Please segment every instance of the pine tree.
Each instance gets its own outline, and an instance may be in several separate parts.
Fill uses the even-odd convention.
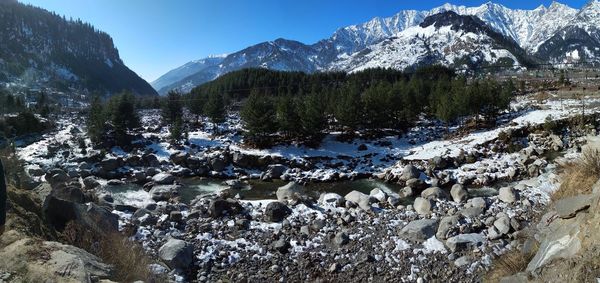
[[[291,137],[299,134],[299,130],[301,126],[299,113],[297,111],[297,102],[291,95],[287,95],[279,99],[278,99],[276,107],[276,121],[280,131],[287,137]]]
[[[214,131],[217,135],[219,132],[219,124],[225,122],[225,114],[226,114],[224,101],[222,96],[218,94],[214,94],[209,96],[204,107],[204,113],[210,120],[213,124]]]
[[[309,95],[305,97],[303,103],[299,104],[302,129],[304,135],[313,138],[319,136],[323,130],[327,125],[327,115],[325,112],[326,107],[322,99],[318,93],[314,92]]]
[[[113,128],[117,145],[129,145],[131,141],[129,136],[128,131],[140,126],[139,118],[135,108],[134,96],[130,93],[126,92],[111,99],[112,104],[111,111],[111,121]]]
[[[277,124],[275,123],[276,113],[272,99],[255,91],[253,91],[246,101],[241,111],[241,116],[244,122],[248,137],[259,139],[260,140],[275,132],[277,128]]]
[[[107,119],[103,104],[99,96],[94,96],[91,103],[89,108],[88,115],[87,126],[88,134],[93,143],[101,143],[102,139],[106,132],[106,127],[105,127]]]
[[[200,95],[190,95],[190,97],[188,103],[189,107],[189,111],[196,116],[196,124],[198,124],[201,116],[203,115],[204,111],[205,102],[206,102],[205,98]]]
[[[339,124],[343,128],[348,132],[352,133],[359,128],[359,126],[363,119],[362,114],[363,106],[361,101],[361,97],[359,89],[357,85],[353,84],[344,88],[343,88],[337,93],[334,108],[333,106],[334,116]]]
[[[182,96],[179,92],[175,91],[170,91],[167,96],[165,100],[164,104],[162,108],[162,114],[163,118],[168,124],[172,124],[176,121],[182,119],[183,112],[182,101]]]

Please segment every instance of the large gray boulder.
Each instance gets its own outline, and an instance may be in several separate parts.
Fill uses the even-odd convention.
[[[456,202],[461,203],[467,200],[468,194],[461,184],[456,184],[454,185],[453,185],[450,192],[452,199]]]
[[[172,269],[176,269],[185,270],[192,264],[193,260],[193,246],[185,241],[177,239],[169,239],[164,245],[160,247],[159,252],[159,258]]]
[[[593,199],[593,195],[578,195],[576,196],[562,199],[556,202],[555,207],[557,213],[560,218],[566,219],[571,218],[576,216],[578,212],[585,210],[589,208],[591,204],[591,200]]]
[[[446,244],[448,248],[449,248],[451,252],[455,252],[462,251],[467,249],[471,249],[480,245],[485,241],[485,237],[481,234],[475,233],[469,234],[461,234],[447,239]]]
[[[440,240],[444,240],[448,238],[449,234],[454,230],[456,230],[457,226],[459,225],[460,217],[459,215],[453,215],[451,216],[447,216],[442,218],[439,225],[438,229],[436,233],[436,238]]]
[[[503,187],[499,189],[498,199],[506,203],[513,203],[515,202],[517,198],[516,191],[511,187]]]
[[[424,198],[420,197],[417,197],[414,202],[413,206],[416,212],[421,215],[427,215],[431,214],[432,210],[432,201],[429,199]]]
[[[417,179],[420,177],[420,173],[421,173],[415,166],[411,165],[408,165],[404,167],[401,174],[399,178],[400,180],[405,182],[411,179]]]
[[[160,173],[153,176],[152,179],[156,184],[163,185],[173,184],[174,180],[175,182],[175,177],[172,175],[168,173],[166,173],[162,172],[164,173]]]
[[[173,185],[157,185],[152,187],[152,188],[149,192],[153,200],[158,201],[166,201],[170,199],[176,192],[177,190],[177,186]]]
[[[422,242],[434,236],[437,230],[438,226],[438,220],[434,219],[421,219],[412,221],[402,228],[399,234],[402,238],[413,241],[418,242]]]
[[[302,198],[304,194],[304,189],[302,186],[295,182],[291,182],[283,186],[278,188],[276,192],[277,199],[280,203],[281,202],[285,203],[292,200],[297,200]]]
[[[279,179],[285,172],[288,168],[284,165],[280,164],[271,164],[273,165],[269,165],[268,168],[266,172],[268,176],[274,179]]]
[[[430,187],[422,192],[421,195],[422,198],[435,200],[438,199],[446,198],[446,194],[441,188],[437,187]]]
[[[121,166],[122,162],[122,159],[118,158],[110,157],[108,157],[100,161],[100,166],[102,169],[103,170],[107,172],[116,170],[117,169]]]
[[[356,204],[362,209],[366,211],[371,211],[370,196],[365,194],[358,191],[352,191],[349,193],[344,197],[346,200]]]

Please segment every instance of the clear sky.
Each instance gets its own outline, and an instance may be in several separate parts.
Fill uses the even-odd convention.
[[[38,6],[65,16],[80,19],[111,35],[126,65],[150,82],[166,72],[187,62],[214,54],[231,53],[260,42],[282,38],[296,40],[306,43],[313,43],[329,36],[338,28],[367,21],[376,16],[386,17],[405,9],[413,9],[424,10],[439,6],[447,2],[458,5],[477,6],[489,1],[485,0],[293,0],[19,0],[23,2]],[[531,9],[543,4],[547,6],[551,4],[552,0],[495,0],[494,2],[513,8]],[[564,0],[559,2],[578,8],[582,7],[588,0]]]

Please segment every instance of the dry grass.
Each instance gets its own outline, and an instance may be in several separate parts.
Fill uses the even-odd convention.
[[[138,280],[142,280],[145,282],[166,282],[165,278],[158,277],[151,272],[147,266],[154,262],[149,258],[140,245],[129,240],[123,235],[117,232],[102,236],[96,235],[70,221],[67,225],[62,235],[64,241],[70,244],[81,248],[101,258],[105,263],[113,265],[115,272],[112,279],[121,282],[132,282]]]
[[[562,182],[560,187],[552,196],[553,201],[568,197],[575,196],[581,194],[587,194],[591,193],[593,185],[600,179],[600,151],[588,149],[583,152],[581,157],[576,161],[564,164],[561,164],[560,169],[562,172]]]
[[[504,277],[514,275],[524,271],[531,260],[535,255],[539,247],[536,241],[536,245],[531,252],[527,254],[523,254],[520,250],[514,249],[502,255],[495,260],[492,268],[486,277],[485,282],[498,282]]]

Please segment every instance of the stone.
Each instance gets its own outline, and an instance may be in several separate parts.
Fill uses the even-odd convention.
[[[266,171],[269,176],[274,179],[279,179],[285,172],[288,168],[284,165],[280,164],[271,164],[273,165],[269,165],[267,171]]]
[[[450,250],[452,252],[465,251],[463,250],[471,249],[480,245],[485,241],[485,237],[482,234],[472,233],[470,234],[460,234],[456,236],[450,238],[446,241],[446,245]]]
[[[577,195],[577,196],[565,198],[560,200],[556,202],[555,207],[557,214],[560,218],[566,219],[575,217],[579,211],[587,210],[590,207],[593,196],[591,195]]]
[[[157,219],[153,216],[152,212],[144,208],[139,208],[141,209],[136,210],[132,216],[132,222],[137,223],[142,226],[154,225],[156,223]]]
[[[275,250],[283,254],[284,254],[288,253],[290,248],[291,248],[291,244],[286,239],[280,238],[280,239],[275,242],[274,241],[273,247]]]
[[[488,234],[487,236],[490,240],[494,240],[498,239],[502,237],[502,235],[494,226],[490,226],[487,230]]]
[[[458,267],[461,267],[470,265],[471,261],[471,258],[468,256],[462,256],[454,261],[454,265]]]
[[[276,192],[277,199],[279,202],[286,203],[290,201],[302,199],[304,195],[304,189],[302,186],[295,182],[291,182],[283,186],[278,188]]]
[[[428,215],[431,213],[432,205],[432,201],[421,197],[417,197],[414,202],[413,207],[418,214],[423,215]]]
[[[366,211],[370,211],[372,208],[370,204],[370,197],[367,195],[361,192],[354,190],[349,193],[344,197],[346,200],[356,204],[357,205],[362,209]]]
[[[170,199],[175,193],[177,190],[177,186],[171,185],[156,185],[158,186],[153,186],[151,190],[149,192],[151,196],[154,201],[166,201]]]
[[[227,199],[217,198],[210,201],[209,206],[209,215],[214,218],[220,217],[226,214],[229,215],[235,215],[240,213],[243,211],[243,207],[236,201],[232,199]]]
[[[173,184],[174,180],[175,182],[175,177],[172,175],[168,173],[160,173],[153,176],[152,179],[156,184],[163,185]]]
[[[415,166],[411,165],[408,165],[404,167],[401,174],[399,178],[401,181],[405,181],[405,182],[411,179],[417,179],[419,178],[421,173]]]
[[[218,172],[222,172],[226,167],[227,165],[223,157],[221,156],[216,156],[211,158],[210,159],[209,164],[211,169],[214,171]]]
[[[481,197],[478,197],[471,199],[470,202],[471,207],[475,207],[485,209],[487,206],[485,199],[484,199]]]
[[[160,247],[158,254],[160,259],[171,268],[174,269],[186,270],[193,262],[193,246],[185,241],[177,239],[169,239],[165,244]]]
[[[284,203],[280,202],[272,202],[267,205],[264,213],[268,222],[280,222],[291,213],[291,209],[288,208]]]
[[[173,222],[180,222],[183,218],[183,216],[181,212],[179,211],[171,211],[169,215],[169,220]]]
[[[514,188],[510,187],[503,187],[499,189],[498,199],[506,203],[513,203],[516,201],[517,197]]]
[[[431,187],[425,190],[421,193],[421,197],[427,199],[433,199],[433,200],[445,198],[445,193],[441,188],[437,187]]]
[[[230,189],[237,190],[245,189],[246,185],[243,181],[238,179],[233,179],[235,180],[227,180],[223,183]]]
[[[422,242],[430,238],[435,235],[438,227],[438,220],[434,219],[420,219],[409,222],[406,226],[402,228],[399,234],[400,237],[416,242]]]
[[[453,200],[458,203],[461,203],[467,200],[468,194],[461,184],[454,184],[451,189],[450,193]]]
[[[408,198],[413,196],[414,195],[414,191],[412,187],[408,186],[403,188],[402,188],[399,193],[400,198]]]
[[[496,216],[496,220],[494,222],[494,226],[498,231],[500,233],[504,235],[508,234],[510,230],[511,227],[510,222],[510,218],[504,213],[500,213]]]
[[[378,188],[375,188],[371,190],[369,196],[374,199],[381,203],[386,201],[387,197],[387,193],[386,193],[382,190]]]
[[[339,232],[334,236],[333,241],[334,245],[339,248],[349,243],[350,239],[348,235],[344,232]]]
[[[343,204],[345,200],[344,199],[341,195],[334,193],[322,193],[319,198],[318,202],[321,204],[325,205],[329,205],[338,207],[343,206]]]
[[[440,240],[444,240],[448,238],[448,234],[451,232],[452,228],[454,228],[458,226],[460,218],[461,217],[457,215],[453,215],[451,216],[447,216],[442,218],[439,225],[436,235],[436,238]]]
[[[109,157],[104,159],[100,162],[100,166],[105,172],[113,171],[119,168],[121,165],[122,160],[118,158]]]

